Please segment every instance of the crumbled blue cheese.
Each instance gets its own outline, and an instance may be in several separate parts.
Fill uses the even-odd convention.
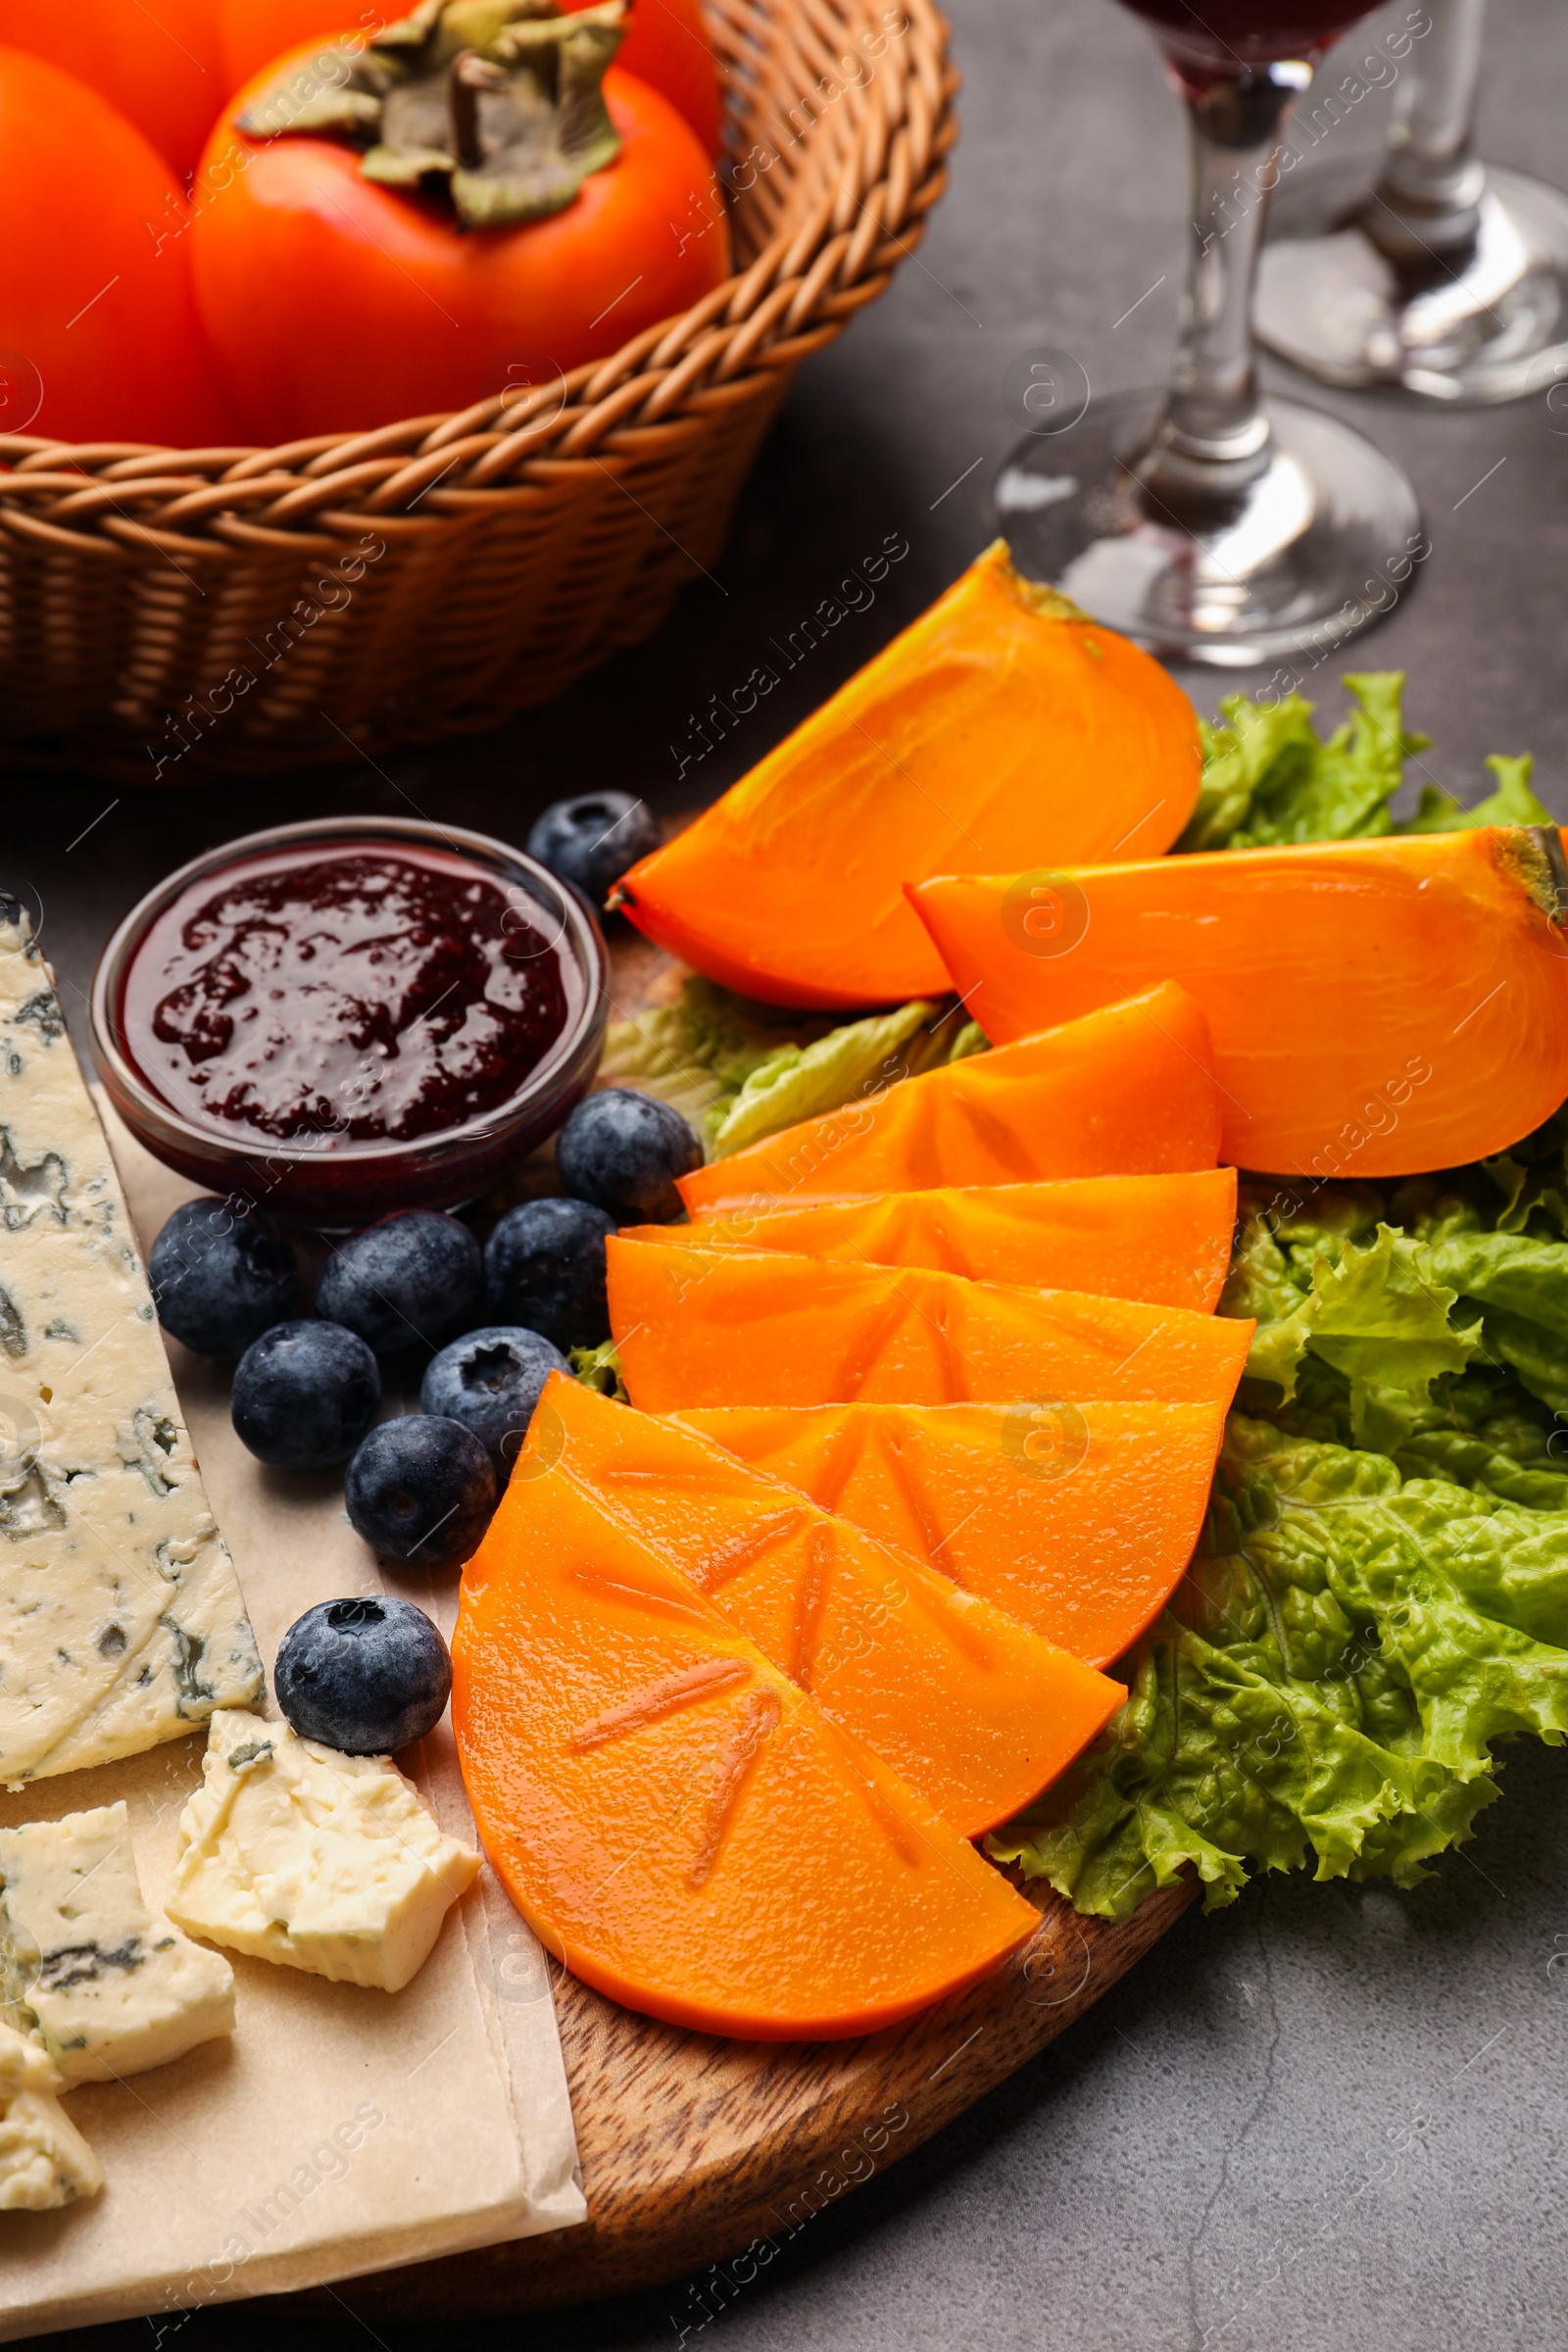
[[[104,1763],[187,1733],[219,1707],[250,1702],[261,1690],[261,1666],[229,1558],[213,1523],[178,1408],[119,1179],[61,1015],[51,976],[14,905],[0,900],[0,1780],[10,1785]]]
[[[0,2016],[40,2042],[67,2083],[117,2079],[172,2061],[202,2041],[230,2034],[234,2025],[234,1972],[221,1956],[190,1941],[166,1919],[149,1915],[139,1885],[123,1801],[112,1805],[0,1831]]]
[[[448,1909],[471,1884],[481,1864],[477,1853],[445,1835],[390,1759],[349,1755],[298,1737],[287,1727],[231,1709],[212,1719],[202,1785],[186,1805],[179,1829],[179,1854],[166,1908],[187,1932],[248,1954],[362,1985],[397,1991],[415,1976],[433,1946]]]
[[[0,2211],[46,2211],[97,2193],[103,2186],[103,2171],[92,2149],[62,2110],[55,2095],[62,2086],[58,2072],[38,2044],[0,2024]]]

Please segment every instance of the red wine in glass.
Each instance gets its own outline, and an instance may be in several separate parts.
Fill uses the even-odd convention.
[[[1406,479],[1371,443],[1333,417],[1285,398],[1263,398],[1256,382],[1249,321],[1257,254],[1289,110],[1327,45],[1370,11],[1363,0],[1124,0],[1154,30],[1186,103],[1191,133],[1190,275],[1173,379],[1164,391],[1093,398],[1066,425],[1036,428],[1006,459],[992,493],[996,516],[1022,569],[1055,586],[1094,615],[1163,655],[1236,668],[1310,653],[1315,662],[1389,607],[1379,582],[1407,578],[1421,541],[1419,512]]]
[[[1189,6],[1189,0],[1124,0],[1125,5],[1159,27],[1162,41],[1183,59],[1222,74],[1265,66],[1286,57],[1314,58],[1368,12],[1352,0],[1202,0],[1201,7]]]

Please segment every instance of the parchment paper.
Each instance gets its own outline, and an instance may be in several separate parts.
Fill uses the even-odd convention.
[[[237,2033],[125,2082],[84,2085],[68,2094],[68,2111],[101,2157],[108,2180],[101,2197],[49,2214],[0,2216],[0,2339],[120,2318],[167,2312],[159,2342],[177,2332],[181,2311],[255,2294],[283,2291],[571,2225],[587,2217],[545,1955],[487,1868],[448,1919],[429,1961],[396,1996],[230,1954],[237,1981]],[[384,1574],[342,1515],[340,1473],[292,1478],[264,1470],[239,1445],[228,1418],[227,1374],[171,1344],[170,1356],[211,1504],[230,1547],[268,1669],[283,1632],[304,1609],[322,1599],[386,1588],[424,1606],[450,1637],[456,1610],[457,1572]],[[201,1776],[204,1731],[136,1758],[0,1795],[0,1823],[37,1820],[125,1798],[144,1895],[158,1909],[172,1871],[178,1816]],[[176,1202],[198,1191],[143,1152],[97,1096],[144,1250]],[[447,1723],[400,1761],[448,1833],[477,1844]]]

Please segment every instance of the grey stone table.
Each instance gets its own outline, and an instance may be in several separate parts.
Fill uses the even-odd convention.
[[[1275,1879],[1213,1919],[1192,1915],[1065,2038],[939,2139],[822,2216],[755,2282],[701,2280],[589,2310],[443,2334],[547,2352],[702,2344],[704,2351],[1030,2352],[1513,2352],[1567,2340],[1568,1764],[1535,1745],[1517,1749],[1474,1841],[1414,1894]],[[4,866],[38,890],[74,1008],[111,923],[152,879],[210,842],[299,812],[415,808],[519,838],[537,808],[563,792],[624,784],[670,809],[715,793],[952,579],[981,542],[986,483],[1014,432],[1000,392],[1006,362],[1032,345],[1069,349],[1105,391],[1158,378],[1168,361],[1181,250],[1181,127],[1141,26],[1102,0],[956,0],[963,124],[951,193],[891,295],[805,372],[749,493],[714,580],[691,589],[659,638],[491,739],[279,782],[133,798],[91,783],[5,792]],[[1535,749],[1544,795],[1568,815],[1568,711],[1562,649],[1568,556],[1568,446],[1541,401],[1465,416],[1324,396],[1402,460],[1421,493],[1433,553],[1380,631],[1303,685],[1334,710],[1339,669],[1361,662],[1409,670],[1411,719],[1436,739],[1423,770],[1477,798],[1487,752]],[[1567,180],[1568,13],[1557,0],[1494,0],[1482,129],[1496,159]],[[682,773],[694,714],[734,685],[890,535],[909,553],[735,734]],[[277,2343],[278,2323],[257,2305],[162,2328],[178,2352]],[[345,2305],[333,2322],[287,2324],[287,2341],[349,2347],[374,2340]],[[1382,100],[1352,107],[1324,152],[1377,148]],[[137,2325],[79,2337],[83,2346],[157,2352],[160,2331]],[[1186,678],[1206,709],[1215,680]]]

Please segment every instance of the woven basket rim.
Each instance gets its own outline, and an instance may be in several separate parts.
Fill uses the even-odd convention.
[[[371,519],[395,530],[547,497],[589,468],[615,474],[616,460],[645,455],[652,436],[680,435],[770,374],[792,370],[882,291],[899,262],[910,255],[946,183],[945,158],[956,135],[957,74],[950,57],[948,24],[931,0],[901,0],[897,11],[854,0],[796,0],[800,23],[818,53],[898,13],[904,25],[884,39],[889,69],[849,86],[871,94],[835,177],[797,218],[788,217],[750,261],[695,305],[641,331],[609,357],[586,363],[516,400],[503,392],[462,410],[398,420],[367,431],[317,435],[266,448],[249,444],[191,449],[114,441],[72,442],[34,435],[0,435],[0,528],[112,556],[235,553],[264,544],[339,546]],[[808,140],[835,101],[832,97],[790,144]],[[827,81],[790,104],[805,113]],[[734,157],[720,163],[734,197]]]

